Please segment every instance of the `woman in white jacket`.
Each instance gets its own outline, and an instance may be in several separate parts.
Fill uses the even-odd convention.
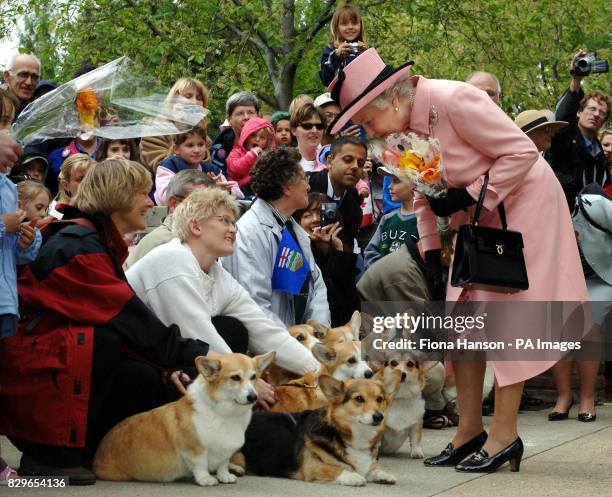
[[[241,322],[248,332],[248,349],[255,354],[276,350],[276,363],[282,368],[301,375],[318,369],[319,364],[311,353],[289,334],[286,328],[280,326],[268,318],[239,283],[218,263],[218,258],[233,254],[237,230],[236,226],[237,206],[228,193],[218,189],[202,189],[195,191],[178,206],[173,216],[173,233],[177,238],[151,251],[127,271],[126,276],[134,291],[165,324],[177,323],[184,337],[198,338],[209,343],[211,350],[221,353],[242,352],[246,350],[232,350],[223,335],[228,331],[216,328],[211,318],[219,316],[230,316]]]

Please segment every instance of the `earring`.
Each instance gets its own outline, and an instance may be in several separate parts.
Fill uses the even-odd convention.
[[[396,113],[397,112],[399,111],[399,107],[395,107],[394,109]]]

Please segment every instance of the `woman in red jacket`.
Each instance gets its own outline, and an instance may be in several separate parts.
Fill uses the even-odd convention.
[[[135,294],[126,282],[121,267],[128,253],[122,235],[146,228],[145,215],[152,204],[148,196],[151,185],[150,173],[143,166],[134,162],[110,159],[91,168],[81,184],[72,206],[65,208],[63,221],[46,226],[47,239],[35,260],[19,277],[19,294],[22,314],[18,334],[0,343],[0,414],[0,433],[7,435],[23,453],[19,472],[23,475],[69,476],[70,484],[90,484],[96,481],[93,474],[82,466],[84,458],[92,456],[100,439],[114,424],[133,414],[151,409],[177,398],[181,381],[189,381],[185,374],[174,373],[169,377],[170,371],[193,367],[195,357],[208,354],[208,345],[198,340],[181,338],[177,326],[164,326]]]

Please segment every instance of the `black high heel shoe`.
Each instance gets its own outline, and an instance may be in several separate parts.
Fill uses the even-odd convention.
[[[582,422],[592,422],[596,421],[596,414],[593,414],[589,412],[581,412],[583,413],[578,413],[577,419]]]
[[[553,411],[548,414],[548,420],[551,421],[557,421],[564,420],[568,419],[569,412],[571,409],[574,403],[573,398],[569,406],[565,412],[563,412]]]
[[[462,472],[485,472],[489,473],[495,471],[506,462],[510,462],[510,469],[513,473],[519,471],[524,449],[523,442],[519,436],[516,440],[493,456],[490,456],[483,448],[478,452],[465,461],[455,466],[456,470]]]
[[[434,467],[454,466],[473,453],[481,449],[487,439],[487,434],[484,430],[483,432],[459,447],[455,448],[453,444],[449,443],[447,446],[439,455],[428,458],[423,461],[425,466]]]

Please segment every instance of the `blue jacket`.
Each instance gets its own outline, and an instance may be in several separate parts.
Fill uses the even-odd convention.
[[[2,216],[9,213],[14,212],[18,209],[18,196],[16,186],[9,180],[5,174],[0,174],[0,239],[2,275],[0,279],[0,315],[7,314],[18,316],[17,276],[16,265],[27,264],[35,259],[40,248],[42,240],[40,232],[36,229],[36,237],[33,243],[25,250],[21,249],[17,244],[18,234],[7,234]],[[0,338],[2,338],[2,329],[0,325]]]
[[[340,57],[335,54],[335,47],[331,45],[327,45],[324,49],[321,57],[320,68],[320,80],[326,88],[336,76],[340,68],[343,68],[355,59],[359,54],[350,53],[344,57]]]

